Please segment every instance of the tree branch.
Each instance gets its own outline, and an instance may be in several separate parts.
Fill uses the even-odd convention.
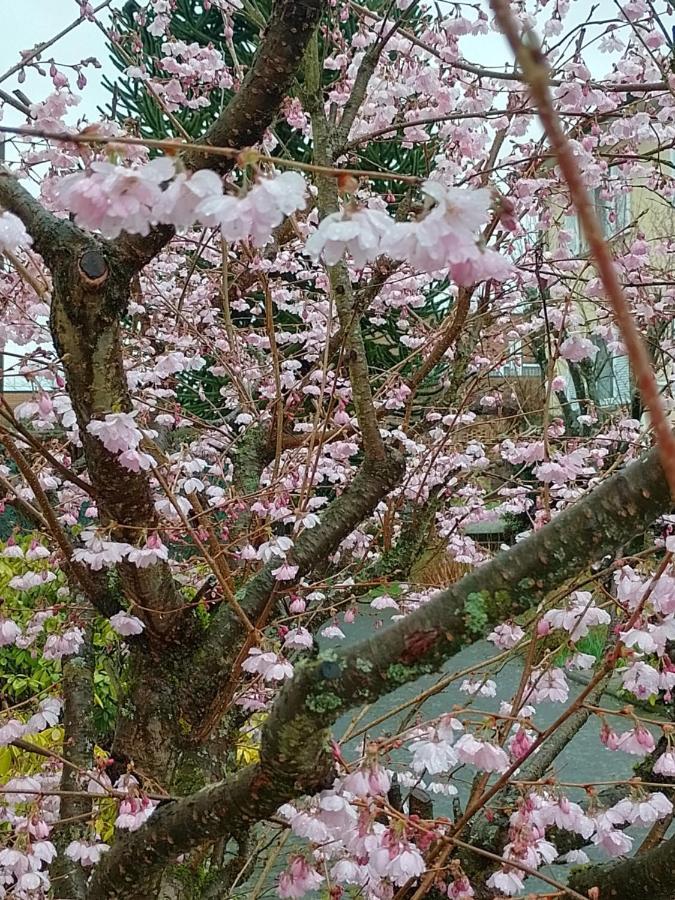
[[[384,45],[384,41],[380,38],[367,49],[361,61],[349,98],[344,106],[341,119],[336,131],[336,136],[341,145],[347,141],[352,126],[359,112],[365,98],[368,86],[377,66]]]
[[[673,896],[673,869],[675,865],[675,838],[671,838],[660,845],[644,853],[624,860],[589,866],[573,870],[568,883],[575,890],[588,894],[593,887],[597,889],[596,900],[618,900],[623,897],[627,900],[670,900]]]
[[[22,222],[33,239],[35,249],[45,260],[50,267],[57,260],[64,241],[76,234],[81,234],[80,230],[68,220],[60,219],[50,212],[22,186],[17,178],[6,168],[0,166],[0,207],[16,215]]]
[[[326,267],[332,296],[337,311],[347,357],[353,401],[366,457],[384,460],[386,453],[373,400],[367,356],[360,321],[360,312],[355,299],[348,268],[345,262],[341,261],[335,265]],[[315,38],[308,48],[305,63],[305,73],[306,101],[311,117],[314,146],[314,159],[320,166],[329,167],[333,164],[333,148],[337,134],[329,128],[323,105],[318,49],[318,42]],[[335,179],[316,173],[315,180],[318,190],[317,206],[322,219],[339,210],[338,188]],[[362,94],[366,94],[364,84]]]
[[[141,900],[145,881],[179,854],[268,817],[283,803],[321,787],[331,770],[328,728],[346,711],[357,704],[371,702],[434,670],[466,644],[478,638],[489,627],[536,604],[554,587],[601,555],[614,551],[671,507],[666,481],[655,451],[613,476],[538,531],[473,572],[389,629],[342,652],[332,649],[296,666],[295,675],[278,696],[263,730],[260,762],[221,782],[159,810],[141,829],[117,842],[94,873],[89,900]],[[660,848],[641,857],[641,861],[667,852]]]
[[[223,605],[213,619],[202,645],[195,655],[191,675],[184,680],[185,687],[180,702],[183,716],[196,730],[193,739],[201,740],[217,722],[231,697],[231,690],[223,691],[225,685],[235,686],[238,670],[235,660],[243,661],[250,644],[243,644],[245,636],[240,623],[232,614],[230,609]],[[297,578],[306,575],[330,556],[346,536],[373,512],[378,503],[399,483],[404,471],[403,463],[399,455],[393,452],[383,461],[365,460],[349,487],[328,506],[316,528],[307,529],[299,536],[288,560],[299,566]],[[274,593],[277,583],[271,572],[279,566],[279,560],[273,560],[262,568],[246,585],[241,602],[242,607],[252,621],[259,622]]]
[[[244,148],[260,142],[267,128],[271,125],[283,98],[287,93],[306,47],[319,22],[323,10],[329,6],[327,0],[276,0],[253,63],[240,88],[220,116],[211,126],[200,142],[219,147]],[[118,240],[118,248],[138,271],[155,257],[174,235],[173,227],[161,226],[152,230],[147,237],[122,234]],[[234,166],[233,158],[187,151],[185,160],[187,167],[193,170],[209,167],[224,174]]]
[[[253,63],[240,88],[221,115],[212,125],[202,141],[215,146],[246,147],[258,142],[273,120],[283,98],[287,92],[307,45],[319,22],[323,10],[330,5],[325,0],[276,0]],[[186,163],[190,169],[211,168],[221,171],[229,171],[233,161],[201,153],[187,156]]]
[[[60,818],[74,820],[60,828],[56,838],[59,851],[52,872],[59,885],[59,891],[75,900],[84,900],[86,896],[86,875],[80,863],[71,861],[63,853],[70,842],[81,837],[80,819],[91,811],[92,801],[82,796],[74,796],[82,790],[79,774],[91,767],[94,742],[93,727],[91,716],[94,702],[93,681],[92,613],[88,616],[84,646],[78,655],[67,660],[63,668],[64,714],[64,744],[63,753],[74,766],[64,766],[59,789],[65,793],[60,802]]]

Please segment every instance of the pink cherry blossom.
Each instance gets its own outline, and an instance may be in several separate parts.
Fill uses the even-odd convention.
[[[272,571],[272,575],[279,581],[291,581],[295,579],[299,570],[299,566],[284,562],[281,566],[273,570]]]
[[[576,592],[573,602],[568,609],[552,609],[545,614],[542,621],[546,622],[554,629],[561,629],[569,632],[570,640],[576,641],[586,636],[592,627],[610,623],[609,613],[595,606],[591,601],[591,593],[583,592]]]
[[[653,767],[654,773],[669,777],[675,775],[675,752],[671,750],[668,750],[660,755]]]
[[[336,639],[341,640],[345,638],[345,634],[340,627],[335,624],[324,627],[321,631],[321,635],[326,638],[331,639]]]
[[[460,686],[461,691],[470,695],[474,695],[492,697],[496,696],[496,682],[490,679],[477,680],[465,679]]]
[[[100,861],[102,855],[110,849],[109,845],[105,843],[87,843],[80,841],[72,841],[66,848],[64,852],[67,857],[75,862],[79,862],[84,868],[95,865]]]
[[[507,770],[509,766],[509,758],[504,750],[487,742],[477,740],[472,735],[464,734],[454,746],[460,761],[472,765],[485,772],[502,772]]]
[[[289,630],[285,637],[283,645],[285,649],[304,649],[311,648],[314,642],[312,636],[308,630],[302,627]]]
[[[263,246],[268,243],[275,228],[283,222],[284,217],[305,207],[307,186],[303,177],[297,172],[285,172],[272,178],[260,179],[243,198],[230,195],[223,195],[221,191],[204,196],[195,208],[196,220],[207,226],[220,226],[224,240],[234,241],[250,238],[255,246]]]
[[[23,723],[16,719],[11,719],[5,722],[0,719],[0,746],[6,746],[10,744],[15,740],[22,737],[26,732],[26,727]]]
[[[279,898],[301,898],[310,891],[316,890],[325,879],[301,856],[296,856],[291,861],[288,867],[280,876],[277,890]]]
[[[624,832],[614,828],[608,827],[598,828],[596,833],[593,837],[593,843],[599,847],[610,857],[616,857],[626,855],[629,853],[632,847],[633,839]]]
[[[135,413],[109,413],[101,420],[91,420],[87,426],[87,431],[99,439],[110,453],[121,453],[128,450],[137,448],[142,438],[142,433],[138,428],[134,420]]]
[[[509,742],[509,751],[512,757],[517,761],[528,754],[534,742],[534,736],[525,729],[519,727],[514,735]]]
[[[525,635],[524,630],[518,625],[514,623],[504,623],[495,627],[491,633],[487,635],[487,639],[494,643],[498,647],[503,650],[511,649],[517,645]]]
[[[160,537],[155,532],[148,535],[145,545],[141,547],[132,547],[128,552],[127,557],[130,563],[134,564],[139,568],[146,568],[159,562],[168,560],[168,548],[163,543]]]
[[[344,790],[358,797],[386,795],[390,788],[391,781],[387,772],[378,765],[374,764],[368,767],[358,769],[345,777],[342,784]]]
[[[33,242],[21,220],[15,214],[8,212],[0,212],[0,253],[6,252],[15,253],[21,249],[29,247]]]
[[[633,663],[622,672],[622,684],[625,690],[629,691],[642,700],[658,694],[660,685],[659,672],[651,666],[646,663],[639,661]]]
[[[60,716],[62,704],[57,698],[47,698],[40,702],[38,708],[38,712],[31,716],[26,723],[26,733],[36,733],[44,730],[57,724]]]
[[[625,732],[618,736],[618,738],[615,749],[634,755],[641,756],[645,756],[650,753],[655,749],[655,744],[654,739],[650,732],[642,726],[638,725],[633,729]]]
[[[632,800],[628,798],[624,798],[612,807],[612,811],[619,815],[624,822],[646,828],[650,827],[658,820],[670,815],[674,809],[670,800],[661,792],[654,792],[641,799]]]
[[[158,804],[147,797],[129,797],[121,801],[115,823],[116,827],[123,830],[135,831],[148,820],[153,813]]]
[[[73,554],[74,561],[85,563],[95,571],[109,567],[123,561],[132,548],[127,544],[117,541],[107,540],[100,534],[94,531],[83,531],[80,536],[86,546],[76,548]]]
[[[559,668],[553,668],[543,671],[533,670],[530,676],[526,697],[527,701],[534,704],[544,701],[565,703],[569,695],[569,686],[563,670]]]
[[[410,879],[423,874],[426,869],[426,864],[422,855],[417,848],[410,844],[406,847],[402,847],[398,853],[390,862],[386,869],[385,874],[395,885],[403,885]]]
[[[294,615],[300,614],[304,612],[306,608],[306,604],[304,600],[299,597],[294,597],[294,598],[289,605],[289,611]]]
[[[556,800],[545,803],[538,814],[539,820],[547,826],[552,825],[558,828],[577,833],[586,838],[590,837],[596,828],[593,821],[583,810],[579,804],[571,801],[562,795]]]
[[[485,882],[487,886],[496,890],[506,896],[513,896],[522,891],[524,886],[522,873],[514,869],[500,869],[489,877]]]
[[[21,635],[21,629],[13,620],[9,619],[0,618],[0,646],[4,646],[13,645]]]
[[[458,878],[456,878],[448,885],[447,894],[449,900],[471,900],[474,896],[474,891],[468,879],[465,875]]]
[[[384,594],[377,597],[371,601],[370,606],[374,609],[379,610],[388,609],[388,608],[396,610],[400,608],[396,600],[388,595]]]
[[[84,641],[84,634],[80,628],[74,627],[64,632],[62,635],[54,634],[50,635],[45,642],[43,650],[43,658],[50,660],[57,660],[78,653]]]
[[[305,247],[306,252],[314,259],[323,258],[327,265],[335,265],[347,252],[351,256],[356,267],[363,268],[369,262],[375,259],[381,253],[381,242],[394,223],[386,214],[376,209],[363,208],[352,211],[348,210],[327,216],[307,241]]]
[[[421,774],[426,771],[430,774],[436,774],[450,771],[459,762],[459,755],[447,740],[439,739],[432,729],[431,739],[427,740],[422,739],[413,741],[409,746],[409,750],[413,754],[412,765],[413,770]]]
[[[10,538],[0,554],[4,558],[24,558],[24,552],[22,548],[14,542],[13,538]]]
[[[561,343],[559,349],[560,355],[565,359],[572,362],[580,362],[588,359],[593,360],[598,352],[598,347],[589,339],[579,335],[568,338]]]
[[[246,660],[242,664],[242,669],[247,672],[261,675],[265,681],[281,681],[293,677],[293,667],[287,660],[273,652],[264,652],[256,647],[249,649],[249,654]]]
[[[160,157],[138,168],[127,168],[107,162],[92,162],[91,167],[92,174],[80,173],[66,176],[57,185],[56,196],[62,207],[74,213],[76,223],[86,229],[100,231],[105,237],[115,238],[123,231],[145,235],[149,230],[153,217],[153,210],[161,196],[161,186],[175,175],[174,161],[166,157]]]
[[[145,624],[138,617],[122,612],[120,612],[110,617],[109,621],[114,630],[119,634],[123,636],[130,636],[139,634],[145,629]]]
[[[453,266],[453,278],[463,285],[486,277],[504,280],[511,270],[508,263],[492,251],[481,251],[476,242],[476,231],[486,221],[490,199],[489,193],[486,189],[470,190],[447,188],[436,182],[428,181],[423,184],[423,191],[436,202],[434,208],[418,222],[395,223],[389,228],[382,241],[381,250],[394,258],[407,260],[415,271],[433,273]]]
[[[27,560],[49,559],[50,553],[48,549],[36,541],[33,541],[30,546],[25,555]]]
[[[192,226],[199,218],[198,210],[201,203],[207,198],[222,196],[223,190],[221,179],[216,173],[208,169],[202,169],[192,174],[180,173],[173,179],[165,190],[157,197],[152,210],[152,218],[158,222],[172,225],[178,228],[186,228]]]

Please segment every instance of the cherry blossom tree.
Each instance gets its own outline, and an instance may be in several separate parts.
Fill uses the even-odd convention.
[[[7,683],[1,720],[0,897],[88,900],[253,896],[406,898],[511,896],[547,882],[548,896],[670,898],[675,754],[669,714],[674,680],[675,609],[672,400],[673,91],[671,5],[634,0],[580,10],[569,0],[463,4],[305,0],[154,0],[109,11],[78,0],[79,17],[63,30],[104,28],[121,72],[103,121],[75,117],[93,60],[60,60],[58,38],[24,53],[0,81],[42,75],[43,97],[2,90],[0,102],[26,122],[0,126],[17,158],[0,169],[1,332],[6,376],[16,369],[32,385],[29,401],[0,404],[0,490],[14,526],[1,545],[0,647]],[[597,730],[604,753],[636,765],[628,784],[619,763],[612,784],[568,782],[555,761],[584,725]],[[444,668],[440,681],[370,719],[368,705]],[[456,681],[467,701],[429,720],[421,704]],[[505,660],[519,662],[516,693],[487,710]],[[495,653],[468,670],[452,669],[459,650],[485,637]],[[504,51],[489,68],[470,61],[487,38]],[[480,543],[476,527],[492,525],[505,539],[499,548]],[[435,812],[433,798],[456,796],[453,818]],[[616,685],[628,706],[607,708],[604,693]],[[525,398],[526,373],[535,368],[535,400]],[[545,727],[539,712],[558,711]]]

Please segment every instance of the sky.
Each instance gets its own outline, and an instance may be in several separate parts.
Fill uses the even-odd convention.
[[[20,50],[30,50],[38,42],[48,40],[80,16],[77,0],[21,0],[17,3],[10,0],[0,0],[0,10],[2,31],[0,35],[0,57],[3,67],[8,67],[20,58]],[[86,114],[91,119],[97,119],[97,106],[106,106],[109,96],[102,83],[102,74],[106,69],[113,75],[114,70],[108,61],[104,35],[94,24],[84,20],[44,54],[45,58],[54,57],[58,63],[72,63],[93,55],[103,63],[104,70],[86,69],[88,84],[77,112]],[[491,33],[476,39],[463,39],[466,55],[473,62],[493,67],[510,64],[512,57],[503,38],[497,34]],[[49,80],[29,72],[25,84],[19,84],[16,75],[0,83],[0,87],[9,92],[16,88],[22,89],[31,100],[39,100],[49,92]],[[591,6],[590,0],[572,0],[572,9],[568,20],[572,23],[580,22],[587,16]],[[592,5],[597,7],[595,19],[615,18],[617,13],[613,0],[596,0]],[[607,57],[590,51],[590,63],[594,75],[600,78],[608,63]],[[8,124],[22,124],[22,114],[8,109],[4,117]],[[109,0],[112,8],[121,8],[124,0]],[[438,5],[450,8],[455,4],[442,0]],[[487,0],[481,0],[480,5],[487,10]]]
[[[2,67],[0,77],[20,59],[20,51],[32,49],[37,43],[48,40],[79,18],[79,9],[74,0],[23,0],[17,3],[6,0],[0,0],[0,57]],[[107,57],[104,35],[95,25],[85,20],[45,53],[44,58],[54,58],[57,62],[72,63],[94,55],[103,63]],[[89,82],[76,115],[84,114],[90,119],[98,119],[97,106],[105,106],[109,96],[102,83],[103,71],[89,66],[85,71]],[[15,88],[21,89],[31,101],[40,101],[51,92],[51,80],[29,71],[25,83],[20,83],[16,74],[0,83],[0,87],[11,95]],[[24,379],[16,376],[17,359],[6,355],[4,361],[5,377],[4,390],[26,390],[29,384]],[[20,112],[6,106],[3,111],[2,123],[9,125],[25,125],[25,119]],[[26,352],[30,348],[9,344],[4,348],[5,354]],[[13,151],[9,148],[6,158],[13,159]]]
[[[20,59],[20,51],[32,49],[37,43],[48,40],[71,23],[79,19],[79,8],[75,0],[23,0],[17,3],[6,0],[0,0],[0,58],[4,71]],[[85,57],[95,56],[104,64],[107,59],[104,34],[93,24],[85,20],[44,53],[45,58],[54,58],[57,62],[66,63],[78,62]],[[86,73],[89,82],[79,110],[95,118],[97,105],[105,105],[109,96],[102,84],[102,71],[88,66]],[[32,100],[40,100],[50,91],[50,79],[29,73],[24,84],[19,84],[16,74],[0,84],[3,89],[10,93],[16,88],[20,88]],[[21,122],[21,113],[7,110],[5,117],[8,123]],[[113,7],[121,8],[122,0],[112,0]]]

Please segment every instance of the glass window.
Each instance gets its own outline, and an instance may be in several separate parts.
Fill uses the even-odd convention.
[[[43,381],[39,376],[28,379],[21,372],[24,358],[36,350],[39,345],[33,344],[19,345],[9,341],[0,350],[0,389],[5,393],[30,392],[41,385]]]

